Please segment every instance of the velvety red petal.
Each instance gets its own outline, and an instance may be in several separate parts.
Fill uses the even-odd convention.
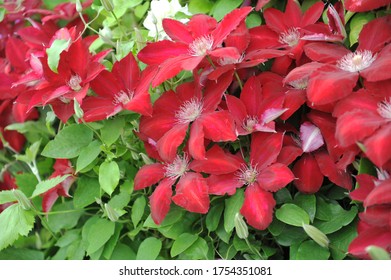
[[[288,84],[297,81],[305,80],[308,79],[311,74],[323,65],[322,63],[316,62],[311,62],[295,68],[289,72],[283,80],[284,84]]]
[[[267,27],[268,27],[272,30],[278,34],[285,31],[287,27],[282,19],[284,18],[284,13],[274,8],[269,8],[264,11],[264,16],[266,23]]]
[[[234,47],[241,53],[245,52],[250,41],[250,37],[249,30],[247,29],[245,21],[242,21],[242,22],[237,28],[233,30],[225,40],[224,42],[226,47]]]
[[[297,179],[294,182],[294,184],[299,191],[303,193],[310,194],[316,193],[321,187],[323,182],[323,175],[320,170],[317,162],[312,154],[304,154],[295,164],[292,170]]]
[[[367,207],[364,212],[359,213],[360,222],[361,221],[363,221],[367,223],[372,227],[388,228],[391,217],[391,205],[377,205],[375,206]]]
[[[141,167],[135,176],[134,183],[134,189],[137,190],[143,189],[149,186],[153,185],[157,183],[164,178],[165,174],[164,166],[162,164],[158,163],[154,163],[154,164],[145,165]]]
[[[175,158],[177,154],[177,150],[180,145],[182,144],[187,132],[188,126],[188,124],[177,124],[171,129],[166,133],[164,135],[158,142],[157,140],[157,149],[162,159],[168,162],[172,162]]]
[[[207,81],[205,87],[204,91],[203,106],[203,112],[210,112],[215,111],[220,103],[221,103],[224,92],[225,92],[231,83],[232,81],[233,72],[229,72],[225,73],[222,75],[216,80]]]
[[[140,124],[139,126],[140,132],[153,139],[157,141],[167,132],[171,129],[173,128],[176,123],[176,121],[174,117],[169,115],[163,114],[154,114],[153,117],[142,117],[140,120]]]
[[[56,187],[55,187],[44,193],[42,201],[42,209],[44,213],[50,212],[50,211],[52,208],[57,199],[58,199],[59,195],[58,195]]]
[[[132,90],[136,87],[138,80],[140,76],[140,71],[137,63],[131,51],[127,56],[123,58],[119,61],[115,62],[112,69],[112,73],[115,75],[118,80],[122,81],[123,86],[125,89]]]
[[[322,14],[323,13],[324,5],[322,2],[316,2],[308,8],[308,9],[304,14],[301,19],[300,26],[304,27],[308,25],[316,23]]]
[[[135,94],[134,98],[128,103],[123,106],[125,109],[141,114],[139,115],[151,116],[153,110],[150,96],[148,92],[144,92],[146,93]]]
[[[275,192],[281,189],[294,180],[294,176],[290,169],[286,165],[279,163],[274,163],[261,171],[257,177],[257,180],[260,187],[267,191]]]
[[[151,216],[153,220],[157,225],[161,224],[166,216],[170,209],[171,200],[172,192],[172,186],[174,183],[174,181],[170,179],[163,179],[160,183],[156,188],[153,193],[150,197]]]
[[[191,172],[181,177],[181,178],[176,186],[176,194],[172,198],[175,204],[182,207],[191,212],[200,213],[207,213],[209,208],[210,201],[208,191],[208,186],[205,178],[203,178],[201,174]]]
[[[391,3],[391,0],[345,0],[344,4],[346,9],[349,11],[356,12],[364,12],[368,11],[373,10]]]
[[[391,152],[390,148],[391,138],[391,124],[387,124],[377,131],[371,136],[364,141],[365,153],[372,162],[379,167],[381,167],[387,163],[391,158]]]
[[[334,63],[350,52],[348,49],[341,45],[330,43],[321,43],[315,42],[317,43],[310,43],[304,46],[304,49],[305,53],[311,60],[323,63]]]
[[[250,162],[255,165],[261,170],[275,162],[281,150],[283,141],[283,133],[272,133],[274,134],[268,133],[260,132],[252,134],[251,150],[250,155]]]
[[[204,138],[203,125],[196,121],[192,123],[190,130],[190,138],[189,136],[188,144],[189,152],[193,159],[195,159],[202,160],[206,158],[205,146],[204,142]]]
[[[383,181],[374,188],[368,195],[364,201],[364,207],[369,207],[377,205],[387,205],[387,204],[391,206],[391,179],[390,179]]]
[[[219,58],[229,58],[235,60],[239,59],[241,56],[241,55],[235,47],[224,47],[222,48],[218,48],[209,52],[209,55],[214,58],[218,59]]]
[[[382,51],[379,55],[371,65],[367,68],[361,71],[360,70],[361,77],[362,76],[367,80],[370,82],[374,82],[379,81],[386,80],[391,78],[391,65],[389,62],[391,59],[391,52],[385,53],[383,55]]]
[[[231,95],[228,95],[224,98],[226,98],[227,106],[229,111],[232,115],[234,118],[236,123],[240,126],[247,116],[247,113],[246,108],[240,99],[236,97]]]
[[[5,51],[5,55],[16,71],[22,72],[26,71],[29,67],[29,66],[26,55],[29,48],[23,43],[23,41],[14,37],[9,37],[6,42]]]
[[[57,117],[64,123],[66,123],[69,118],[74,114],[74,104],[73,99],[71,102],[66,104],[61,102],[56,102],[51,104],[54,112]]]
[[[303,153],[301,148],[296,145],[284,145],[281,150],[278,156],[277,161],[278,162],[286,165],[290,165],[295,159],[303,154]],[[289,136],[288,136],[286,137],[291,137]]]
[[[372,191],[375,187],[374,181],[378,179],[368,174],[360,174],[356,176],[356,179],[358,184],[358,188],[354,190],[349,194],[352,199],[354,200],[361,201],[363,202]]]
[[[391,232],[388,230],[380,228],[373,227],[369,229],[360,233],[350,244],[348,248],[348,252],[353,255],[360,258],[370,258],[366,250],[367,246],[377,246],[383,248],[388,251],[391,247]]]
[[[287,108],[288,110],[281,115],[280,117],[282,120],[286,120],[294,114],[306,101],[306,91],[304,90],[297,90],[291,89],[293,90],[288,90],[285,94],[285,96],[283,108]]]
[[[162,24],[164,29],[167,35],[174,41],[190,44],[194,39],[190,31],[189,30],[188,26],[179,21],[172,19],[168,18],[164,18]]]
[[[190,20],[187,25],[189,26],[190,31],[195,39],[202,36],[210,35],[212,31],[216,28],[217,24],[217,20],[212,17],[204,14],[197,14],[193,16],[192,16]]]
[[[86,78],[87,74],[87,67],[90,55],[88,48],[83,42],[81,39],[79,39],[71,44],[68,51],[67,56],[68,57],[70,58],[68,63],[73,72],[79,75],[82,79]]]
[[[263,99],[262,89],[262,85],[257,77],[253,76],[251,76],[244,85],[243,89],[240,96],[240,99],[243,103],[247,110],[248,115],[253,116],[257,116],[259,111],[259,107],[262,103]]]
[[[108,98],[114,99],[115,94],[116,94],[122,90],[121,86],[116,78],[113,73],[109,72],[105,70],[100,73],[92,82],[91,80],[91,87],[97,95]]]
[[[288,0],[287,3],[285,10],[284,17],[282,18],[284,21],[286,26],[292,26],[294,27],[299,26],[301,21],[302,15],[300,4],[294,0]]]
[[[351,95],[344,99],[339,101],[335,106],[333,113],[333,117],[339,117],[347,112],[352,111],[357,109],[365,111],[373,112],[377,112],[378,105],[379,99],[374,97],[371,92],[364,89],[365,90],[360,90]]]
[[[164,41],[160,41],[148,44],[139,52],[137,56],[139,60],[149,65],[160,64],[164,63],[167,59],[175,57],[179,55],[186,54],[188,53],[188,44],[179,43],[167,40],[162,40]]]
[[[82,109],[84,111],[83,120],[86,122],[92,122],[102,120],[104,120],[111,116],[112,116],[119,112],[121,109],[120,107],[113,105],[111,97],[110,99],[106,98],[94,97],[90,96],[83,100]]]
[[[215,142],[228,141],[236,141],[237,137],[235,130],[235,126],[233,118],[228,111],[219,111],[215,112],[204,114],[198,120],[202,122],[205,138],[209,139]]]
[[[241,208],[240,212],[246,219],[247,223],[257,229],[262,230],[266,229],[269,226],[273,219],[273,208],[275,207],[276,203],[272,194],[260,188],[256,183],[247,187],[244,194],[245,196],[242,208]]]
[[[207,183],[209,187],[209,194],[218,195],[226,195],[224,194],[233,195],[236,191],[236,189],[242,187],[243,185],[240,181],[235,173],[229,173],[231,174],[217,175],[212,175],[207,178]]]
[[[366,24],[364,26],[359,35],[358,41],[359,43],[358,49],[365,50],[369,50],[375,53],[379,52],[385,45],[391,41],[391,16],[384,16],[376,19],[372,20]],[[391,2],[390,0],[387,2]],[[381,30],[381,32],[378,31]]]

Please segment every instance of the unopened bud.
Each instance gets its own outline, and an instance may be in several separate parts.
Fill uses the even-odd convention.
[[[239,213],[238,213],[235,215],[234,222],[236,233],[240,239],[245,239],[247,238],[249,234],[247,225],[243,218],[243,216]]]
[[[303,224],[302,226],[304,230],[310,238],[314,240],[317,244],[321,246],[321,247],[328,248],[330,242],[326,235],[314,226],[306,224]]]
[[[112,32],[110,28],[106,26],[104,26],[104,28],[99,30],[99,34],[101,38],[105,43],[110,44],[112,43],[112,39],[113,37]]]
[[[114,9],[114,5],[112,1],[113,0],[101,0],[101,3],[105,9],[106,10],[109,12],[112,12]]]
[[[372,260],[389,260],[391,259],[389,254],[387,251],[380,247],[376,246],[369,246],[365,249],[367,253],[368,253]]]
[[[104,206],[107,217],[113,222],[119,221],[118,220],[120,216],[115,209],[110,206],[109,204],[105,203]]]
[[[77,100],[74,97],[74,106],[75,116],[79,119],[83,118],[84,114],[84,112],[81,107]]]
[[[19,203],[19,204],[23,210],[30,210],[32,206],[31,203],[24,193],[19,190],[15,190],[15,188],[13,191],[14,195],[18,201]]]
[[[76,0],[76,11],[79,13],[81,13],[83,9],[82,5],[80,1],[81,0]]]

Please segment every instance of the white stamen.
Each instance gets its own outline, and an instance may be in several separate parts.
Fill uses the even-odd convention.
[[[218,61],[219,65],[223,66],[228,65],[241,63],[244,59],[245,55],[244,53],[237,59],[235,59],[231,57],[224,57],[219,59]]]
[[[259,125],[259,120],[257,116],[247,116],[245,120],[243,122],[242,126],[246,131],[251,132],[255,131],[255,127],[258,123]]]
[[[390,174],[385,170],[376,168],[378,180],[381,181],[387,180],[390,179]]]
[[[387,119],[391,119],[391,98],[388,99],[390,100],[385,99],[384,101],[378,103],[378,106],[377,111],[383,118]]]
[[[122,90],[115,94],[113,101],[112,100],[113,105],[117,105],[120,104],[125,105],[130,102],[133,98],[134,97],[134,93],[129,91],[129,92],[126,93],[126,92]]]
[[[80,84],[82,81],[81,77],[78,75],[72,75],[69,81],[68,80],[68,85],[71,89],[75,91],[79,91],[82,88]]]
[[[207,52],[211,50],[213,45],[213,37],[209,35],[205,35],[207,36],[202,36],[194,40],[189,46],[189,51],[190,55],[195,56],[203,56],[207,54]]]
[[[191,100],[187,101],[182,104],[177,112],[175,112],[175,116],[178,122],[184,124],[190,123],[191,122],[197,119],[201,114],[203,110],[203,104],[200,100],[193,98]]]
[[[353,53],[351,53],[347,54],[340,59],[337,63],[337,67],[338,67],[343,70],[350,72],[358,72],[367,68],[374,62],[376,58],[376,53],[374,56],[371,51],[367,50],[363,50],[363,51],[360,50]]]
[[[303,78],[289,82],[288,81],[288,85],[295,89],[301,90],[306,89],[308,85],[309,77],[304,77],[306,78]]]
[[[288,46],[293,47],[297,45],[300,39],[300,33],[298,29],[299,28],[292,27],[285,31],[280,33],[279,37],[279,41],[280,43],[290,45]]]
[[[175,159],[172,163],[168,164],[164,167],[165,169],[165,176],[168,178],[175,180],[180,177],[184,175],[189,170],[188,166],[189,164],[189,160],[187,154],[184,154],[183,157],[177,155]]]
[[[237,175],[238,180],[244,185],[251,185],[257,181],[257,178],[259,174],[259,170],[257,169],[257,165],[253,166],[252,165],[246,166],[248,165],[243,165],[238,172]]]

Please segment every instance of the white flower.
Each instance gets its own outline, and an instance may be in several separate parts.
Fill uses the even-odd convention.
[[[163,29],[162,22],[164,18],[175,18],[176,14],[180,12],[187,15],[192,15],[188,10],[187,4],[184,8],[180,5],[179,0],[171,0],[170,2],[167,0],[152,0],[150,6],[150,10],[148,13],[146,18],[143,23],[144,27],[149,30],[148,36],[155,38],[159,40],[167,39],[169,38]],[[180,19],[181,22],[186,23],[189,19]]]

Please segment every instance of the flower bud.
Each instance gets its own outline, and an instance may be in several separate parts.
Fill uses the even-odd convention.
[[[80,105],[76,99],[74,97],[74,106],[75,116],[79,119],[83,118],[84,114],[84,112],[80,106]]]
[[[240,239],[245,239],[247,238],[249,234],[247,225],[243,218],[243,216],[239,213],[238,213],[235,215],[234,222],[236,233]]]
[[[113,43],[112,40],[113,37],[112,32],[110,28],[106,26],[104,26],[104,28],[99,30],[99,34],[101,39],[106,43],[108,44],[112,44]]]
[[[19,203],[19,204],[23,210],[30,210],[32,206],[31,203],[24,193],[19,190],[15,190],[15,188],[13,191],[14,195],[18,201]]]
[[[76,11],[79,13],[81,13],[83,9],[82,5],[80,1],[81,0],[76,0]]]
[[[114,9],[114,5],[112,1],[113,0],[101,0],[101,3],[105,9],[106,10],[109,12],[112,12]]]
[[[376,246],[369,246],[365,249],[367,253],[368,253],[372,260],[389,260],[391,259],[389,254],[387,251],[380,247]]]
[[[110,206],[109,204],[105,203],[104,206],[107,217],[113,222],[119,221],[118,220],[120,216],[115,209]]]
[[[302,227],[309,237],[314,240],[317,244],[321,246],[321,247],[328,248],[330,242],[326,235],[314,226],[306,224],[303,223]]]

